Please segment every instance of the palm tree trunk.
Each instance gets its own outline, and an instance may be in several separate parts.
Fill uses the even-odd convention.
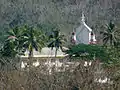
[[[113,46],[113,42],[112,39],[113,39],[111,35],[110,38],[110,45]]]
[[[33,56],[33,51],[32,48],[29,52],[29,56],[27,57],[32,58]]]
[[[57,49],[56,47],[55,54],[55,59],[57,55]]]
[[[28,63],[29,67],[31,67],[33,62],[32,63],[33,53],[33,48],[31,47],[29,51],[28,60],[29,60]]]
[[[31,58],[33,57],[33,48],[31,44],[30,43],[29,53],[28,57]]]

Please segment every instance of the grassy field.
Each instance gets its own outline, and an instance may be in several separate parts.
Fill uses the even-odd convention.
[[[59,61],[55,59],[49,60],[49,63],[48,60],[44,59],[45,60],[39,60],[39,65],[35,67],[34,66],[30,67],[27,67],[23,69],[7,71],[0,71],[0,90],[119,90],[120,86],[120,82],[118,81],[115,82],[114,80],[106,80],[106,82],[99,82],[101,81],[99,80],[104,80],[105,81],[105,77],[107,77],[111,78],[111,72],[106,69],[104,69],[100,66],[100,62],[98,61],[94,61],[90,64],[91,63],[87,63],[85,66],[85,61],[79,61],[69,62],[69,60],[64,59],[60,59]],[[57,62],[62,63],[61,66],[57,64],[59,63]]]

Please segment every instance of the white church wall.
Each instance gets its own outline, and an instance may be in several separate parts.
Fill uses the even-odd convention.
[[[76,44],[82,43],[87,44],[89,44],[89,31],[88,31],[86,27],[85,29],[85,27],[81,25],[81,26],[76,29]]]
[[[89,44],[89,32],[86,27],[82,32],[83,40],[84,45],[85,44]]]

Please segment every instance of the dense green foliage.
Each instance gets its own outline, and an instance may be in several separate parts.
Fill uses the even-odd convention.
[[[26,25],[21,27],[16,27],[7,32],[6,39],[2,47],[1,48],[1,53],[3,56],[12,57],[17,57],[15,56],[24,54],[25,51],[29,51],[29,55],[30,57],[33,56],[33,50],[40,51],[41,51],[42,47],[46,46],[45,45],[46,38],[44,33],[37,28],[33,27],[30,27]]]
[[[49,37],[50,42],[49,40],[50,44],[49,42],[48,47],[50,47],[52,50],[55,46],[56,49],[55,56],[55,58],[57,54],[57,50],[60,48],[62,50],[63,45],[65,42],[65,36],[62,34],[61,34],[59,30],[54,30]]]
[[[8,31],[5,38],[6,38],[4,42],[3,46],[1,50],[2,55],[4,56],[11,57],[16,57],[14,56],[18,55],[22,54],[22,50],[23,50],[21,46],[21,41],[22,37],[21,39],[22,31],[19,27],[15,27],[15,28]]]
[[[105,30],[100,32],[103,36],[103,41],[104,45],[108,45],[115,46],[117,45],[118,39],[119,38],[118,35],[118,30],[115,25],[111,20],[108,25],[107,24]]]
[[[70,49],[66,51],[66,54],[69,54],[71,58],[72,57],[79,57],[83,59],[84,60],[98,60],[96,59],[100,60],[105,61],[105,62],[109,59],[105,49],[101,46],[97,45],[92,45],[78,44],[80,45],[76,45],[69,48]]]
[[[41,50],[45,45],[46,38],[44,34],[41,32],[43,31],[37,30],[37,28],[25,26],[23,32],[22,39],[23,37],[22,42],[22,44],[24,48],[24,49],[29,51],[29,57],[32,57],[33,55],[33,50],[39,51],[40,53]]]

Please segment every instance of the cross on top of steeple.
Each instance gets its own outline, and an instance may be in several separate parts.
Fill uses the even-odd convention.
[[[82,20],[80,21],[85,22],[85,17],[83,11],[82,14]]]

